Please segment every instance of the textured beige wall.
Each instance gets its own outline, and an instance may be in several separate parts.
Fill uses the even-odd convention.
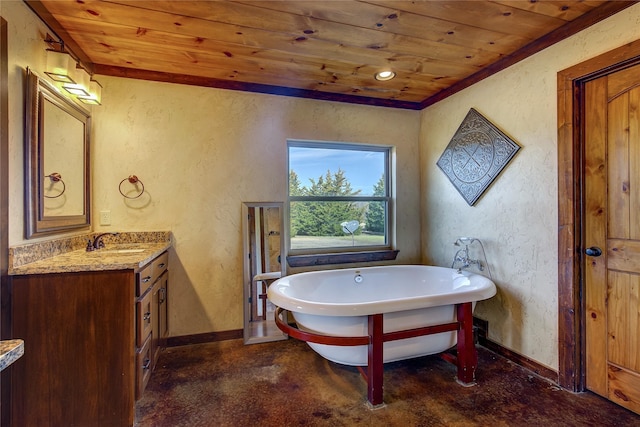
[[[285,201],[287,192],[286,138],[357,142],[396,145],[398,225],[397,232],[398,263],[416,263],[420,262],[419,207],[419,112],[363,106],[97,76],[103,87],[103,106],[93,108],[92,152],[93,208],[94,229],[100,231],[172,230],[176,248],[171,252],[169,305],[171,334],[177,336],[242,328],[242,202]],[[45,66],[44,36],[47,30],[22,1],[2,1],[0,12],[9,23],[10,105],[10,246],[25,243],[23,228],[23,163],[24,69],[28,66],[41,73]],[[145,194],[137,200],[125,200],[118,191],[118,183],[131,174],[137,175],[145,185]],[[107,227],[97,225],[100,210],[111,210],[112,225]],[[132,190],[125,182],[123,190]]]
[[[24,141],[24,109],[25,69],[29,67],[39,72],[43,71],[46,64],[46,57],[44,39],[47,29],[23,1],[8,1],[2,0],[0,4],[0,13],[7,22],[8,28],[8,75],[9,91],[8,96],[9,120],[9,245],[15,245],[24,242],[24,223],[23,219],[24,191],[23,145]]]
[[[489,337],[504,346],[554,369],[558,368],[557,325],[557,187],[556,78],[557,72],[629,42],[640,38],[640,4],[635,6],[537,54],[530,58],[422,111],[421,126],[421,163],[423,262],[451,265],[455,249],[452,244],[458,236],[476,236],[484,242],[492,273],[499,290],[498,295],[491,300],[478,304],[475,314],[489,321]],[[522,149],[474,207],[470,208],[435,164],[468,111],[472,106],[520,144]]]
[[[170,328],[173,336],[242,328],[242,202],[284,201],[287,193],[286,138],[326,140],[395,145],[397,168],[397,247],[401,251],[397,262],[416,263],[420,262],[419,193],[416,188],[419,181],[419,112],[363,106],[97,76],[104,87],[103,106],[93,108],[92,154],[93,204],[94,229],[101,231],[171,230],[176,238],[170,263]],[[46,60],[43,40],[47,30],[23,2],[2,0],[0,12],[9,24],[10,190],[10,246],[24,244],[23,171],[24,69],[28,66],[42,74]],[[137,200],[126,200],[118,192],[118,183],[131,174],[136,174],[145,185],[145,194]],[[112,225],[107,227],[97,225],[100,210],[111,210]],[[132,190],[125,182],[123,190]]]
[[[94,225],[99,230],[171,230],[175,238],[175,251],[170,261],[170,308],[171,335],[180,335],[242,328],[242,202],[285,201],[287,192],[286,138],[343,141],[395,145],[397,157],[398,215],[399,262],[417,263],[420,259],[419,212],[419,193],[415,188],[419,178],[419,112],[353,105],[118,78],[98,77],[103,86],[103,106],[94,110],[93,177]],[[118,193],[118,183],[131,174],[137,175],[145,184],[145,193],[140,199],[126,200]],[[104,228],[98,225],[99,210],[111,210],[112,225]]]

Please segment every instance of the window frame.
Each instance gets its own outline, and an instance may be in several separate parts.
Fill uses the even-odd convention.
[[[360,262],[375,261],[383,259],[394,259],[398,251],[394,251],[393,246],[395,230],[395,218],[393,204],[394,200],[393,183],[393,162],[394,146],[346,142],[287,139],[287,189],[286,222],[285,228],[287,232],[286,241],[288,260],[291,266],[334,264],[348,262]],[[291,168],[289,155],[291,147],[378,152],[384,154],[384,178],[385,196],[290,196],[290,182]],[[385,243],[381,245],[330,247],[326,248],[311,248],[291,249],[291,202],[319,202],[350,201],[361,202],[381,201],[385,203]]]

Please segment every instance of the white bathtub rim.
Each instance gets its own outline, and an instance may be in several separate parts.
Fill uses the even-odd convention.
[[[298,275],[322,274],[321,272],[314,272],[300,273],[284,277],[273,283],[268,290],[268,298],[275,305],[290,311],[316,315],[335,316],[356,316],[395,312],[446,305],[480,301],[493,297],[496,293],[496,288],[494,283],[484,276],[462,271],[462,275],[467,276],[475,285],[462,290],[458,289],[452,293],[432,294],[377,301],[338,303],[332,303],[311,301],[287,295],[286,291],[290,284],[291,279]],[[352,273],[369,269],[386,268],[402,268],[402,265],[394,266],[354,268],[341,270],[346,273]],[[435,269],[443,269],[455,271],[444,267],[424,266]]]

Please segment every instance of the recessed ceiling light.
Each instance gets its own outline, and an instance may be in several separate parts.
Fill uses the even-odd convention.
[[[387,81],[392,79],[396,76],[395,72],[389,70],[385,70],[379,72],[375,74],[375,79],[381,81]]]

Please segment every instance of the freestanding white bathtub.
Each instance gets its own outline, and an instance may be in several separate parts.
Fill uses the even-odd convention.
[[[450,268],[414,265],[355,268],[301,273],[283,277],[272,284],[268,290],[268,298],[275,305],[292,313],[298,327],[295,331],[284,323],[278,311],[276,316],[278,325],[285,333],[306,341],[318,353],[328,360],[346,365],[375,367],[381,374],[383,363],[443,352],[458,343],[458,356],[453,359],[458,364],[460,381],[467,384],[473,381],[477,357],[472,340],[472,313],[475,302],[492,297],[497,292],[494,283],[484,276]],[[379,403],[369,400],[372,405],[382,404],[380,391]],[[461,357],[461,338],[465,347]],[[459,365],[460,359],[465,359],[464,366]]]

